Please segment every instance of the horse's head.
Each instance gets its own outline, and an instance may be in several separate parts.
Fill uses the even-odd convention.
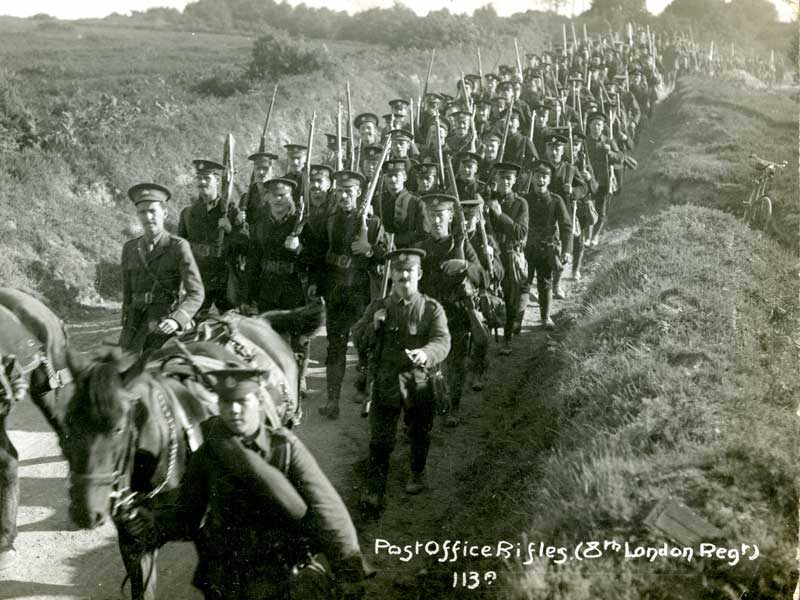
[[[135,431],[136,397],[127,390],[126,383],[139,373],[139,369],[133,368],[136,363],[133,357],[115,351],[82,365],[75,356],[70,356],[70,367],[75,377],[75,392],[68,406],[64,426],[63,450],[70,464],[70,515],[74,523],[81,528],[95,528],[108,518],[112,495],[128,486]]]

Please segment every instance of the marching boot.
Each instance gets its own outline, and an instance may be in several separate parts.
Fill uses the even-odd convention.
[[[550,310],[551,296],[552,292],[549,287],[544,293],[540,293],[540,315],[543,328],[547,330],[552,330],[556,327],[550,316]]]
[[[602,217],[595,226],[593,232],[591,242],[591,246],[595,247],[599,245],[600,235],[605,224],[605,221]]]
[[[562,272],[558,271],[553,273],[553,292],[552,294],[555,299],[561,300],[565,299],[566,295],[561,287],[561,278]]]
[[[410,479],[405,487],[405,491],[407,494],[414,495],[418,494],[427,489],[427,483],[425,473],[424,471],[417,473],[412,471]]]
[[[320,406],[318,409],[319,414],[331,420],[338,419],[340,410],[339,407],[339,391],[335,386],[329,385],[327,402],[324,406]]]

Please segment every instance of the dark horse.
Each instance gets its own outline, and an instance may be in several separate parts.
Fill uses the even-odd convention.
[[[237,317],[234,325],[239,335],[233,344],[236,354],[220,342],[189,341],[182,346],[170,342],[143,362],[114,351],[85,365],[71,356],[70,363],[76,378],[76,392],[68,407],[64,427],[65,450],[71,466],[70,515],[78,527],[93,528],[111,516],[117,526],[120,550],[131,584],[132,598],[149,600],[155,597],[156,579],[156,548],[143,546],[127,533],[125,518],[138,505],[153,506],[174,502],[190,454],[203,441],[198,436],[201,422],[216,411],[215,400],[201,386],[203,365],[215,360],[217,365],[246,366],[241,354],[248,350],[237,346],[251,344],[250,350],[261,350],[254,362],[269,373],[265,387],[277,411],[268,416],[275,426],[294,418],[299,407],[298,368],[293,352],[280,333],[310,333],[320,326],[323,314],[320,308],[305,308],[270,315],[275,328],[269,325],[270,314],[258,317]]]
[[[15,289],[0,287],[0,356],[2,360],[0,378],[5,378],[7,384],[0,387],[0,570],[12,564],[15,552],[13,546],[17,532],[16,522],[19,499],[18,454],[6,432],[6,420],[14,401],[9,396],[8,375],[5,371],[13,361],[17,374],[23,376],[28,385],[30,396],[61,439],[61,428],[66,405],[74,390],[67,365],[67,339],[62,321],[44,304],[27,293]]]

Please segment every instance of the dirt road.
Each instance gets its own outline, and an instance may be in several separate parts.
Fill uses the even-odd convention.
[[[16,545],[19,555],[16,566],[0,574],[0,600],[15,598],[36,599],[82,599],[103,600],[120,598],[120,586],[124,573],[117,549],[115,531],[110,523],[94,531],[76,531],[68,518],[67,480],[68,468],[54,435],[31,402],[14,407],[9,432],[20,453],[21,502],[19,512],[20,533]],[[385,599],[418,598],[417,574],[422,565],[397,561],[397,557],[374,553],[374,539],[385,539],[399,545],[421,540],[446,539],[461,476],[480,452],[480,441],[493,433],[491,426],[480,419],[482,402],[492,402],[492,382],[500,382],[513,371],[525,370],[525,360],[545,342],[545,333],[537,327],[538,307],[533,303],[528,310],[523,336],[516,340],[512,357],[498,357],[498,344],[492,344],[489,383],[481,394],[468,389],[462,402],[463,424],[455,429],[444,428],[438,419],[434,429],[428,471],[430,490],[418,496],[407,496],[402,491],[408,472],[408,446],[399,437],[390,472],[387,510],[381,521],[363,522],[355,515],[365,554],[381,573],[368,587],[368,597]],[[352,398],[354,368],[349,368],[343,389],[342,414],[338,421],[328,421],[317,415],[317,407],[325,401],[324,361],[326,345],[324,334],[314,338],[309,382],[312,394],[305,404],[305,420],[297,433],[306,442],[350,507],[356,506],[368,441],[367,422],[359,417],[360,406]],[[193,599],[202,597],[190,584],[196,558],[191,544],[169,544],[160,551],[158,581],[159,599]],[[119,316],[111,310],[90,315],[69,326],[71,340],[80,350],[94,350],[104,341],[117,339]],[[573,304],[578,291],[589,281],[593,265],[588,261],[583,282],[575,287],[569,278],[564,282],[571,299],[556,303],[555,312]],[[352,347],[347,366],[353,366],[356,360]]]

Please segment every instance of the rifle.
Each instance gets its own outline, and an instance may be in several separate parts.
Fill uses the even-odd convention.
[[[439,168],[440,181],[444,183],[446,181],[445,176],[443,154],[442,144],[440,132],[440,117],[438,109],[434,116],[434,125],[435,129],[434,133],[437,153],[437,157]]]
[[[366,193],[362,195],[362,201],[357,209],[356,216],[361,222],[361,228],[357,235],[365,241],[367,241],[367,231],[366,218],[368,207],[370,206],[379,182],[382,178],[382,171],[383,165],[389,153],[391,146],[391,136],[389,136],[386,141],[374,175],[370,182]]]
[[[258,150],[259,153],[264,153],[266,150],[266,137],[272,114],[276,96],[278,87],[277,83],[274,87],[273,92],[264,123],[261,134]],[[255,181],[256,168],[254,167],[251,176],[248,191]]]
[[[302,233],[306,218],[306,209],[310,204],[310,179],[312,148],[316,117],[316,111],[314,111],[310,120],[307,142],[308,151],[307,152],[307,158],[304,170],[303,185],[304,189],[299,202],[297,219],[291,235],[297,237]]]
[[[562,32],[563,50],[563,54],[566,58],[567,54],[567,39],[566,24],[562,22]]]
[[[342,113],[342,105],[341,101],[337,101],[337,147],[336,170],[339,171],[343,170],[342,138],[342,125],[341,121]],[[308,161],[310,163],[310,153]]]
[[[510,122],[513,108],[514,104],[514,100],[513,95],[508,108],[504,130],[501,146],[498,154],[498,158],[497,162],[502,162],[504,157],[505,150],[505,146],[507,142],[508,134],[510,126]]]
[[[483,72],[481,56],[480,48],[478,46],[477,50],[478,72],[479,75],[481,80],[481,97],[483,94]]]
[[[569,141],[570,157],[571,177],[574,177],[574,170],[575,160],[572,127],[571,121],[568,121],[568,129]],[[577,200],[573,200],[572,220],[573,236],[575,236],[577,221],[576,222],[577,214]]]
[[[449,181],[452,189],[452,194],[455,198],[454,209],[454,228],[460,230],[460,242],[455,248],[455,258],[463,260],[465,259],[464,247],[466,238],[466,222],[462,206],[461,205],[452,163],[449,157],[446,162]],[[456,233],[454,230],[453,235],[454,240],[457,239]]]
[[[350,151],[349,162],[351,171],[355,171],[355,161],[354,134],[353,127],[352,106],[349,80],[346,84],[347,112],[348,126],[348,132],[349,138],[348,143]]]
[[[577,37],[575,27],[574,20],[571,20],[571,24],[572,42],[573,53],[576,53],[578,48]],[[573,60],[572,64],[574,64],[574,58],[573,56]]]
[[[519,73],[519,77],[522,78],[523,76],[523,72],[519,49],[516,37],[514,39],[514,45],[516,58],[517,66]]]
[[[428,93],[430,77],[431,77],[432,71],[435,55],[435,49],[436,48],[432,49],[431,57],[425,81],[423,89],[423,92],[420,103],[420,113],[418,126],[421,126],[421,110],[422,100],[426,100],[425,99]]]
[[[227,216],[230,204],[234,194],[235,189],[234,184],[235,172],[233,160],[235,147],[235,142],[233,136],[229,133],[226,138],[224,146],[223,157],[224,170],[222,176],[221,189],[222,187],[221,204],[222,212],[223,216]],[[220,227],[218,235],[217,248],[221,252],[225,234],[224,228]]]
[[[460,70],[460,79],[462,88],[462,92],[464,96],[465,107],[468,112],[472,112],[472,102],[470,96],[467,94],[465,82],[463,70]]]
[[[414,106],[414,100],[412,96],[409,103],[410,105],[409,111],[410,115],[409,123],[410,125],[410,131],[412,135],[412,140],[414,139],[416,134],[415,129],[415,124],[414,113],[415,115]]]
[[[369,414],[372,402],[372,388],[374,385],[375,375],[374,371],[382,353],[385,331],[385,323],[382,323],[380,327],[375,330],[376,337],[375,342],[369,353],[368,368],[370,372],[368,377],[369,383],[368,389],[362,404],[360,415],[363,418],[367,418]],[[384,265],[384,271],[382,279],[381,292],[381,298],[386,298],[388,294],[391,270],[391,260],[387,260]],[[392,251],[394,244],[394,233],[388,233],[388,251]]]

